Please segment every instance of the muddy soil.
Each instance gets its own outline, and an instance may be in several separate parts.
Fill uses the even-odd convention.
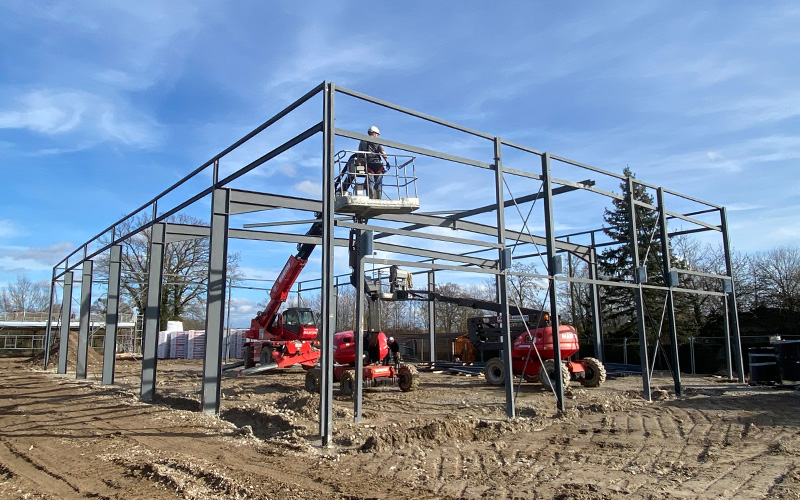
[[[516,389],[519,418],[506,419],[505,389],[486,385],[482,377],[420,370],[421,384],[417,392],[404,393],[394,386],[365,389],[363,422],[353,423],[352,401],[338,394],[334,399],[334,444],[322,448],[318,428],[319,397],[303,391],[304,371],[299,368],[249,377],[224,376],[220,416],[198,413],[202,361],[158,361],[156,404],[139,402],[140,361],[118,361],[115,385],[102,387],[100,357],[90,356],[88,380],[76,381],[74,370],[66,375],[42,371],[40,362],[0,358],[0,498],[209,499],[369,499],[694,498],[800,498],[800,391],[730,383],[718,378],[683,376],[685,395],[676,399],[669,374],[655,374],[652,403],[642,400],[640,376],[612,378],[601,388],[591,389],[576,386],[567,391],[567,412],[557,413],[554,396],[540,385],[524,383]]]

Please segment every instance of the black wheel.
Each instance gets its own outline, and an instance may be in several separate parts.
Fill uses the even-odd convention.
[[[321,377],[321,370],[315,367],[311,367],[306,373],[305,378],[305,388],[308,392],[315,393],[320,393]]]
[[[354,371],[349,370],[342,373],[339,381],[340,387],[340,393],[345,396],[352,396],[354,391],[355,382]]]
[[[581,360],[584,366],[584,377],[580,379],[581,384],[587,387],[597,387],[603,384],[606,379],[606,371],[604,365],[598,359],[589,357],[591,358],[585,358]]]
[[[246,369],[251,368],[255,366],[255,362],[253,361],[252,346],[248,344],[243,348],[244,368]]]
[[[260,360],[261,367],[274,362],[273,357],[273,348],[264,344],[261,351]]]
[[[398,385],[402,392],[406,392],[415,391],[419,385],[419,377],[417,368],[412,365],[403,364],[399,367],[397,376],[398,380]]]
[[[541,382],[546,388],[551,389],[555,386],[555,379],[556,375],[555,368],[555,360],[545,360],[539,372],[539,377]],[[569,370],[566,364],[560,362],[561,373],[562,375],[563,389],[565,389],[569,386],[570,378]]]
[[[490,359],[486,364],[483,371],[486,382],[492,385],[505,385],[505,367],[501,358],[496,357]]]

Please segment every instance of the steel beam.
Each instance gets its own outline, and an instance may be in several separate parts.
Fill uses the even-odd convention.
[[[218,414],[220,409],[222,352],[224,331],[227,260],[229,191],[225,189],[215,189],[212,195],[212,207],[209,249],[208,278],[207,286],[205,351],[203,367],[203,377],[201,401],[201,410],[206,413]]]
[[[114,245],[110,247],[109,262],[106,321],[104,341],[104,348],[102,382],[103,385],[109,385],[114,383],[114,379],[117,337],[119,317],[119,305],[122,249],[121,245]]]
[[[64,281],[62,299],[61,320],[59,344],[58,366],[57,373],[62,374],[66,374],[67,368],[68,346],[69,338],[69,331],[71,315],[71,308],[73,288],[73,273],[70,271],[63,275]]]
[[[439,159],[481,168],[490,169],[493,167],[486,163],[445,153],[418,147],[394,141],[392,141],[337,128],[336,135],[360,141],[365,140],[391,148]]]
[[[152,226],[149,253],[147,299],[144,318],[144,325],[142,343],[142,353],[143,351],[140,397],[141,401],[152,402],[155,396],[156,380],[158,335],[160,327],[160,318],[161,296],[163,273],[163,262],[165,250],[165,236],[166,228],[164,223],[158,223]]]

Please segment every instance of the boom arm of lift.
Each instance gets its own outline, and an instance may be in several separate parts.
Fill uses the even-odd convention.
[[[445,296],[437,292],[433,292],[425,290],[406,290],[408,291],[398,292],[400,295],[407,294],[406,299],[426,301],[435,301],[443,303],[447,303],[479,310],[486,310],[502,314],[503,308],[500,303],[489,301],[470,298]],[[549,315],[543,311],[524,307],[520,307],[520,312],[529,317],[528,322],[540,325],[549,321]],[[512,317],[516,311],[516,306],[511,311]]]
[[[289,293],[299,275],[305,266],[317,243],[299,243],[297,254],[289,257],[283,269],[276,280],[270,292],[270,300],[265,309],[256,316],[251,322],[251,328],[257,329],[262,328],[269,329],[274,324],[278,311],[282,304],[286,302]],[[322,221],[316,221],[305,234],[311,236],[320,236],[322,232]],[[322,215],[316,214],[318,218]]]

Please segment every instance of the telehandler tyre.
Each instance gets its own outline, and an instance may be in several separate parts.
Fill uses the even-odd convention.
[[[548,389],[552,390],[555,386],[555,378],[556,374],[555,369],[555,360],[545,360],[539,372],[539,377],[542,384]],[[564,363],[559,362],[562,376],[563,388],[564,389],[568,388],[570,381],[570,375],[568,366]]]
[[[483,371],[486,382],[492,385],[505,385],[505,367],[501,358],[495,357],[487,361]]]
[[[584,375],[585,376],[579,379],[582,385],[588,387],[597,387],[603,384],[606,379],[606,371],[604,365],[598,359],[589,357],[581,360],[585,368]]]
[[[305,388],[308,392],[315,393],[320,393],[321,377],[321,371],[318,367],[313,367],[306,372],[305,379]]]
[[[412,365],[403,364],[399,368],[397,378],[399,388],[404,392],[408,392],[415,391],[419,385],[419,377],[417,368]]]
[[[354,392],[355,381],[354,372],[355,371],[349,370],[342,373],[339,382],[340,387],[339,388],[341,394],[345,396],[352,396]]]

